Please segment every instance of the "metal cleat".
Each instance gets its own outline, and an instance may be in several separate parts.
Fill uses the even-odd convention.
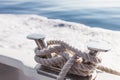
[[[35,40],[35,41],[37,45],[40,50],[46,47],[47,46],[44,41],[45,37],[45,35],[39,34],[31,34],[27,36],[28,39]]]
[[[92,41],[88,43],[87,48],[92,51],[102,52],[106,52],[110,50],[111,50],[110,44],[106,42],[100,42],[96,41]]]

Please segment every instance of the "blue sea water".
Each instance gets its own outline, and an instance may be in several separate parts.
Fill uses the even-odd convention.
[[[0,14],[35,14],[48,17],[48,18],[59,19],[65,20],[67,21],[76,22],[80,23],[85,24],[92,27],[99,27],[107,29],[120,31],[120,1],[118,0],[0,0]]]

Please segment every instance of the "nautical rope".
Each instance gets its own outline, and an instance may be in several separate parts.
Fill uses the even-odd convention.
[[[87,55],[81,52],[80,50],[77,49],[78,49],[71,46],[70,45],[62,41],[59,41],[59,40],[51,40],[47,42],[48,45],[55,45],[55,44],[59,44],[62,45],[63,47],[66,48],[67,50],[72,51],[74,54],[77,54],[77,56],[82,57],[83,59],[86,60],[86,62],[94,61],[94,62],[92,62],[93,64],[100,63],[101,61],[99,61],[98,59],[95,59],[95,57],[89,55]],[[90,57],[92,57],[91,59]],[[85,58],[85,59],[84,59]],[[95,62],[95,63],[94,63]]]
[[[96,65],[102,61],[100,60],[97,58],[96,58],[93,56],[87,54],[83,54],[80,50],[77,49],[62,41],[52,40],[51,40],[47,42],[47,46],[48,44],[47,48],[41,49],[43,50],[37,50],[36,48],[35,53],[36,53],[35,57],[35,60],[36,62],[46,66],[52,66],[56,67],[61,68],[61,72],[60,72],[58,77],[57,80],[64,80],[64,78],[67,73],[68,72],[73,74],[87,76],[86,74],[87,74],[91,75],[92,71],[94,71],[96,68],[109,73],[113,74],[118,75],[120,76],[120,73],[111,69],[107,68],[103,66],[98,66]],[[48,58],[43,58],[43,56],[46,56],[52,54],[50,53],[54,53],[58,56],[54,57]],[[82,57],[84,61],[82,62],[83,61],[76,62],[77,58],[78,57]]]
[[[117,71],[107,67],[100,65],[98,65],[97,69],[98,69],[105,72],[116,75],[120,76],[120,72]]]
[[[66,63],[61,70],[61,73],[60,71],[58,78],[57,76],[57,80],[64,80],[65,77],[67,73],[73,65],[75,61],[77,55],[76,54],[70,58]]]

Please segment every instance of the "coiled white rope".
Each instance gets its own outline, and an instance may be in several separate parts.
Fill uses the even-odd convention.
[[[46,66],[52,66],[56,67],[57,66],[58,68],[58,65],[60,69],[61,67],[61,72],[60,72],[58,77],[57,80],[64,80],[65,75],[66,77],[67,72],[78,75],[82,76],[80,75],[86,76],[91,75],[93,71],[97,68],[98,69],[106,72],[109,73],[113,74],[118,75],[120,76],[120,72],[113,70],[103,66],[98,65],[98,66],[96,65],[102,61],[100,59],[95,57],[88,54],[84,54],[79,50],[75,48],[74,48],[66,43],[62,41],[50,40],[52,41],[48,41],[48,43],[47,41],[48,47],[46,48],[42,50],[37,50],[36,48],[35,53],[36,53],[35,57],[35,60],[36,62]],[[52,53],[56,53],[57,57],[47,58],[43,58],[43,56],[46,56],[51,54]],[[76,62],[77,58],[78,57],[82,57],[84,61],[82,61]],[[70,56],[70,54],[71,52],[72,53],[71,55],[73,56]],[[52,45],[52,47],[49,47],[50,46]],[[58,56],[59,55],[61,56]]]

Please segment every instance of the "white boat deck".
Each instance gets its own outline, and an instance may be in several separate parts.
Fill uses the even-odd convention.
[[[47,79],[51,80],[55,80],[54,79],[47,77],[43,75],[39,75],[36,70],[35,67],[37,63],[35,63],[34,59],[34,55],[32,56],[33,55],[29,55],[27,54],[22,52],[22,54],[20,51],[8,49],[4,49],[0,48],[0,63],[3,64],[16,68],[20,71],[18,72],[22,72],[23,73],[18,76],[22,76],[17,80],[49,80]]]

